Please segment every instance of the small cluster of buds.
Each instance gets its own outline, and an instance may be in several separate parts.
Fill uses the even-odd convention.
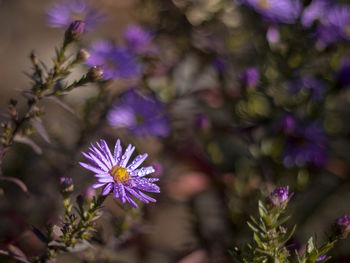
[[[61,177],[60,180],[60,191],[63,196],[67,196],[71,194],[74,190],[74,187],[72,178],[68,177]]]
[[[266,201],[267,204],[269,209],[275,209],[284,210],[286,207],[289,201],[294,194],[294,193],[289,194],[289,186],[285,186],[287,187],[277,187],[268,197]]]
[[[344,215],[336,220],[335,229],[335,234],[340,238],[346,238],[350,232],[350,216],[348,215]]]

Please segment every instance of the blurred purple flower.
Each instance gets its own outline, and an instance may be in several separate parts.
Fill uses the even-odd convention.
[[[259,80],[260,76],[259,70],[255,67],[251,67],[249,68],[248,68],[243,72],[239,75],[239,78],[242,84],[242,85],[252,87],[256,86]]]
[[[144,54],[152,51],[152,45],[153,35],[147,30],[138,25],[129,25],[124,32],[124,38],[126,42],[127,46],[128,49],[137,54]]]
[[[313,0],[309,6],[303,11],[301,18],[301,22],[304,27],[311,27],[316,20],[319,20],[323,18],[327,11],[328,10],[334,5],[334,1],[330,0]]]
[[[158,178],[144,178],[142,177],[154,172],[154,168],[151,166],[138,168],[143,162],[147,158],[148,154],[144,154],[138,155],[128,166],[128,162],[135,148],[131,145],[128,145],[123,155],[119,138],[115,144],[114,153],[112,154],[107,144],[103,139],[100,145],[97,141],[96,146],[92,145],[91,146],[88,153],[82,153],[92,164],[90,164],[79,162],[81,166],[93,172],[98,179],[98,180],[93,186],[94,189],[103,187],[101,195],[107,195],[112,191],[114,198],[119,198],[123,204],[127,202],[134,207],[139,207],[133,199],[133,197],[145,203],[156,202],[156,200],[148,196],[141,191],[159,193],[160,191],[159,187],[154,182],[158,181]]]
[[[87,31],[91,31],[98,25],[102,23],[105,19],[104,15],[100,13],[97,9],[93,8],[91,4],[84,0],[61,0],[61,1],[54,3],[52,7],[47,12],[47,21],[50,27],[59,28],[67,28],[73,21],[77,20],[81,20],[85,22],[85,27]]]
[[[270,26],[267,31],[266,37],[269,42],[269,43],[273,44],[278,42],[280,38],[279,28],[276,26]]]
[[[313,25],[314,21],[318,21],[316,30],[315,35],[319,42],[324,45],[330,44],[338,41],[342,39],[345,40],[350,41],[350,5],[344,5],[336,4],[335,1],[325,0],[314,0],[311,5],[307,7],[303,13],[301,21],[304,27],[309,27]]]
[[[289,168],[295,165],[301,167],[308,164],[316,167],[320,167],[326,164],[327,158],[327,139],[325,134],[322,128],[315,122],[310,124],[304,125],[298,125],[293,133],[287,136],[286,140],[285,147],[282,153],[283,157],[283,163],[285,167]]]
[[[343,87],[350,87],[350,59],[344,59],[341,63],[340,69],[337,75],[337,80],[339,84]]]
[[[302,90],[306,91],[309,90],[311,94],[311,99],[315,101],[320,101],[324,96],[325,89],[324,84],[323,82],[313,77],[305,77],[299,80],[295,80],[289,83],[288,88],[291,93],[296,93]]]
[[[350,217],[349,215],[345,215],[337,219],[336,224],[336,228],[337,234],[341,236],[343,238],[347,236],[350,232]]]
[[[276,189],[271,193],[267,199],[267,203],[273,208],[279,208],[284,209],[291,198],[294,194],[294,193],[289,194],[289,186],[285,186],[287,187],[276,187]]]
[[[321,256],[317,258],[316,257],[316,262],[324,260],[326,258],[326,254],[325,254]]]
[[[147,96],[143,96],[135,91],[135,89],[131,89],[125,93],[121,99],[121,103],[114,106],[108,113],[107,118],[110,125],[116,127],[125,127],[135,136],[139,136],[150,135],[162,137],[169,135],[170,129],[168,117],[164,113],[164,105],[153,97]]]
[[[103,79],[109,79],[128,80],[135,79],[139,77],[141,73],[141,66],[138,61],[136,57],[130,51],[125,48],[119,47],[115,45],[109,41],[99,41],[93,45],[90,51],[90,57],[85,63],[90,66],[101,65],[104,71]]]
[[[286,23],[291,24],[295,22],[298,18],[301,11],[301,5],[299,0],[242,0],[243,3],[251,7],[258,13],[271,22],[278,23]]]
[[[207,115],[206,115],[202,113],[198,113],[197,115],[196,113],[195,119],[195,123],[196,127],[200,129],[201,130],[207,130],[210,126],[210,120]]]
[[[227,63],[224,59],[220,58],[215,58],[212,63],[213,63],[213,65],[219,73],[223,73],[227,67]]]
[[[285,134],[289,134],[293,132],[295,132],[294,131],[296,127],[296,121],[294,117],[288,114],[284,116],[283,116],[280,124],[281,128],[281,129]]]

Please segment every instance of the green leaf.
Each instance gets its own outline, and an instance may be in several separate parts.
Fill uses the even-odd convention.
[[[307,249],[307,253],[313,253],[311,252],[315,250],[314,242],[313,241],[313,237],[310,237],[309,241],[308,239]]]
[[[265,216],[266,218],[267,212],[267,211],[262,201],[259,200],[258,202],[259,212],[260,217],[264,218]]]

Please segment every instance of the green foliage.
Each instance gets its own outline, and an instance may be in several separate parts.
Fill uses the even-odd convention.
[[[287,203],[283,206],[275,207],[270,207],[269,204],[260,201],[258,202],[259,218],[257,219],[251,216],[249,221],[247,223],[249,227],[253,232],[253,243],[249,244],[243,249],[235,248],[229,252],[236,261],[244,263],[250,263],[254,262],[259,263],[286,263],[291,262],[291,254],[287,248],[286,243],[293,235],[296,229],[296,225],[295,224],[289,232],[283,224],[291,217],[288,215],[284,215]],[[331,250],[340,237],[334,232],[323,245],[318,247],[313,238],[311,237],[308,241],[306,248],[306,252],[301,256],[296,252],[296,260],[300,263],[304,263],[325,262],[331,258],[325,255]]]

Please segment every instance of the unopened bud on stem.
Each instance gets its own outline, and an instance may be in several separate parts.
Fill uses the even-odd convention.
[[[77,54],[76,58],[76,62],[78,63],[82,63],[88,60],[90,56],[90,53],[85,49],[81,49]]]
[[[80,20],[75,20],[77,21],[72,22],[68,28],[65,33],[65,43],[70,43],[70,42],[79,40],[82,36],[84,32],[85,26],[85,22]]]
[[[346,238],[347,236],[350,232],[350,217],[349,215],[345,215],[337,219],[335,226],[336,235],[340,237],[341,238]]]
[[[103,77],[104,71],[102,67],[100,66],[94,66],[90,68],[87,74],[87,80],[91,82],[95,82],[99,80]]]

